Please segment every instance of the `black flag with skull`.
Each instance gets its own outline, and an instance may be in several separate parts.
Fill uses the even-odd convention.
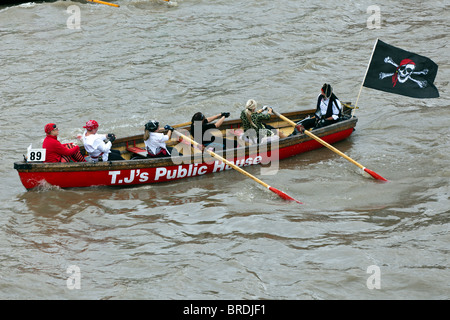
[[[426,57],[397,48],[378,40],[376,44],[363,86],[374,89],[416,98],[434,98],[439,97],[439,92],[433,83],[437,73],[438,67],[432,60]]]

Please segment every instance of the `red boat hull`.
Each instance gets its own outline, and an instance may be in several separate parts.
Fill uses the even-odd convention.
[[[32,189],[37,187],[56,186],[63,188],[68,188],[102,186],[124,186],[148,184],[171,181],[191,177],[228,170],[232,168],[217,160],[211,159],[211,161],[200,163],[191,163],[168,166],[156,167],[130,167],[130,169],[117,169],[100,168],[94,171],[90,170],[71,171],[61,170],[46,171],[24,170],[18,170],[19,175],[22,183],[26,189]],[[232,159],[234,164],[243,167],[259,164],[264,164],[267,166],[275,160],[279,160],[309,151],[323,147],[321,144],[314,140],[309,140],[296,144],[289,145],[270,152],[260,152]],[[337,142],[346,138],[354,131],[353,127],[320,137],[330,144]]]

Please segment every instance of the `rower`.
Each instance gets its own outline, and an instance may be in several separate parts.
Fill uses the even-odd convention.
[[[267,124],[263,123],[264,120],[269,120],[273,113],[272,108],[268,107],[264,107],[261,109],[257,110],[257,102],[253,99],[249,99],[246,104],[245,109],[241,113],[240,118],[242,122],[244,130],[243,139],[248,142],[254,143],[261,142],[273,141],[278,140],[286,137],[281,131]],[[263,113],[266,109],[269,113]]]
[[[151,120],[145,124],[145,128],[144,137],[143,137],[147,152],[147,157],[149,158],[170,157],[174,148],[166,145],[166,141],[170,140],[174,129],[171,125],[166,125],[163,129],[167,130],[167,134],[156,132],[159,128],[159,122],[155,120]]]
[[[85,149],[89,154],[90,158],[92,162],[98,162],[100,158],[103,161],[126,160],[120,155],[120,151],[111,149],[112,144],[115,139],[115,134],[101,134],[103,135],[97,133],[99,126],[98,122],[94,120],[90,120],[82,127],[86,129],[82,136],[82,140],[84,144]]]
[[[236,140],[234,140],[223,138],[221,132],[217,129],[222,126],[224,120],[230,116],[230,112],[223,112],[219,114],[206,118],[204,114],[200,112],[196,112],[192,117],[191,122],[190,132],[195,142],[206,147],[209,147],[216,150],[222,150],[230,148],[236,148],[239,146]]]
[[[318,97],[317,102],[316,112],[314,117],[302,120],[303,121],[298,122],[293,134],[307,130],[311,128],[319,128],[330,125],[337,122],[341,120],[342,112],[342,107],[341,103],[337,97],[336,97],[330,84],[325,83],[321,88],[321,92]]]

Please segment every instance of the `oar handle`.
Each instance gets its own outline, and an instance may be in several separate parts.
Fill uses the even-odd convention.
[[[187,122],[179,124],[173,126],[173,128],[185,127],[186,126],[191,125],[191,122]]]

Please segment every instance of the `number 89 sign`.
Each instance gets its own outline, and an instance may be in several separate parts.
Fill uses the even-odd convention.
[[[46,149],[33,149],[32,150],[31,145],[27,148],[27,161],[45,161],[46,155]]]

